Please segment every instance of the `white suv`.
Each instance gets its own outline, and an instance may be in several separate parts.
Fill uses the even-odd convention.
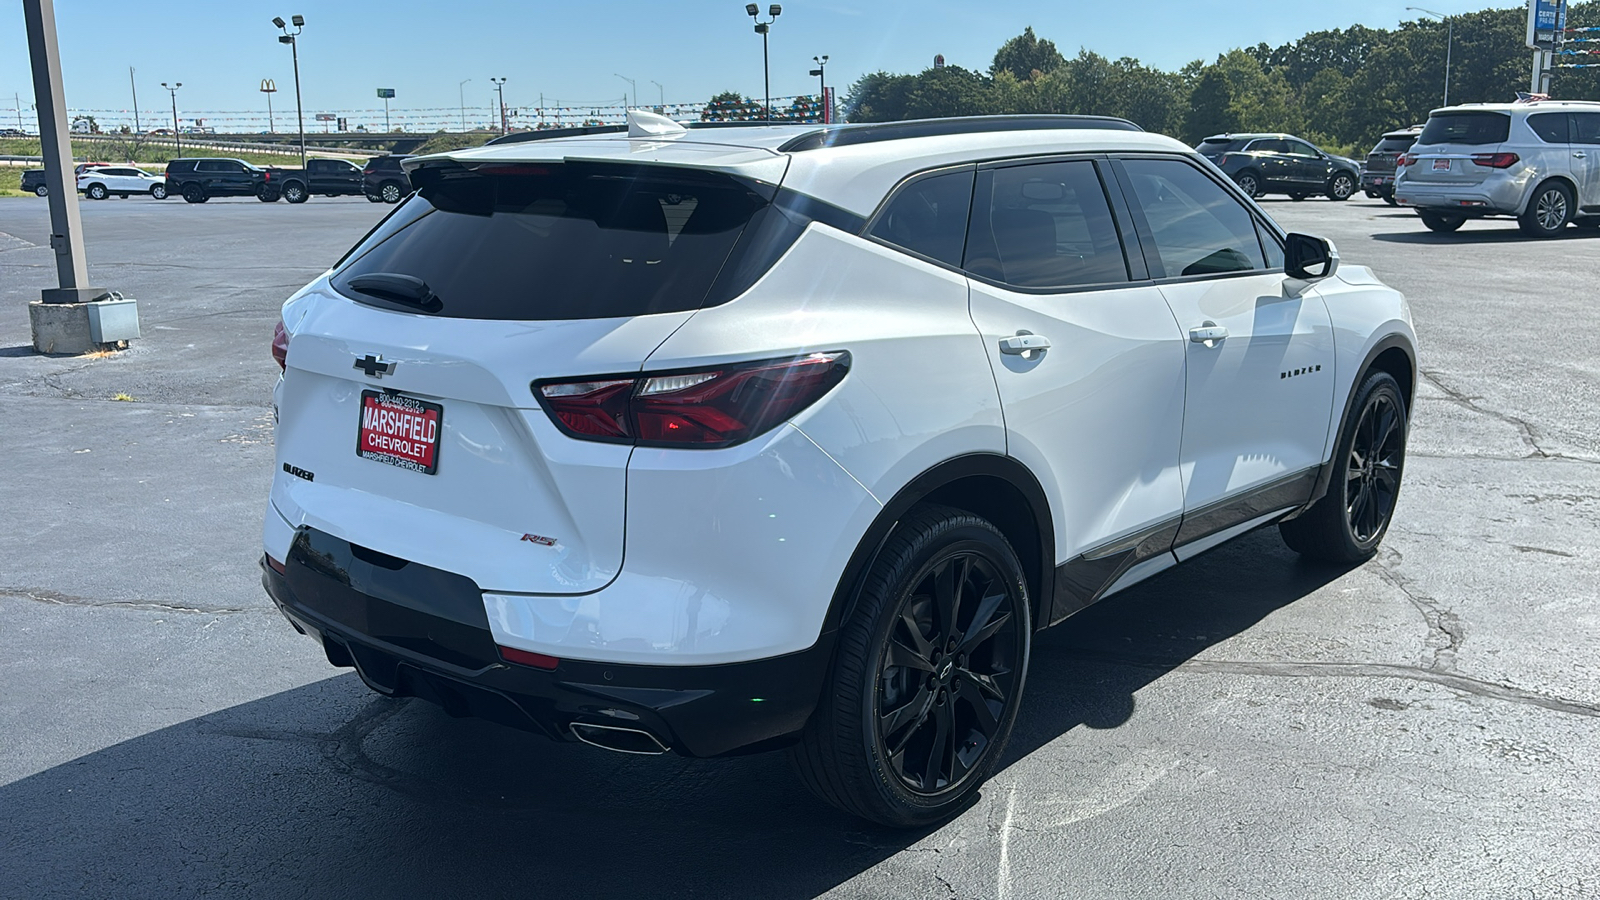
[[[1600,226],[1600,103],[1580,101],[1537,101],[1529,102],[1467,105],[1434,110],[1412,148],[1400,157],[1393,195],[1400,205],[1415,208],[1427,229],[1445,234],[1459,229],[1468,219],[1489,216],[1515,216],[1523,232],[1536,237],[1556,237],[1571,223],[1591,227]]]
[[[1019,707],[1033,633],[1101,599],[1250,530],[1275,523],[1295,550],[1349,563],[1373,554],[1397,501],[1416,366],[1405,300],[1317,238],[1285,234],[1247,197],[1188,147],[1116,120],[1051,117],[957,119],[877,125],[684,128],[636,113],[629,131],[526,140],[406,161],[416,191],[336,266],[288,300],[273,348],[286,369],[278,388],[277,470],[265,519],[264,584],[290,621],[378,691],[617,751],[708,756],[787,746],[808,786],[840,808],[888,825],[924,825],[959,810],[997,765]]]

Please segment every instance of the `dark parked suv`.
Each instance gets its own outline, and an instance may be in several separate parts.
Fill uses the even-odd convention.
[[[224,158],[183,158],[169,161],[165,171],[168,195],[181,195],[186,202],[201,204],[212,197],[241,196],[277,199],[267,170],[236,159]]]
[[[48,196],[48,190],[45,179],[45,170],[40,169],[22,171],[20,189],[24,191],[30,191],[41,197]]]
[[[1405,129],[1385,133],[1367,157],[1361,173],[1361,187],[1367,196],[1374,199],[1383,199],[1390,205],[1397,205],[1394,195],[1394,183],[1397,170],[1397,159],[1416,142],[1424,126],[1418,125]]]
[[[1196,149],[1237,183],[1244,191],[1255,198],[1272,192],[1286,194],[1297,201],[1320,192],[1337,201],[1344,201],[1354,194],[1359,183],[1360,165],[1353,160],[1328,154],[1299,138],[1285,134],[1229,134],[1207,137]]]
[[[362,169],[362,184],[363,192],[371,202],[397,203],[413,190],[408,176],[402,169],[401,164],[403,160],[411,158],[410,154],[394,154],[370,158]]]

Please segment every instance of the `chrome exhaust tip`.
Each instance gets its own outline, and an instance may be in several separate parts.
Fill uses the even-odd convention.
[[[635,728],[579,722],[573,722],[570,727],[572,734],[581,742],[615,752],[638,755],[661,755],[668,752],[668,748],[650,732]]]

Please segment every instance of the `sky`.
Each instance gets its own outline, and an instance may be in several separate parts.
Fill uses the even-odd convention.
[[[290,48],[279,44],[272,17],[301,13],[308,21],[299,42],[301,83],[309,131],[314,113],[337,110],[382,117],[377,87],[395,89],[392,107],[416,117],[455,120],[464,101],[468,120],[486,121],[493,107],[491,77],[504,77],[507,106],[570,105],[617,103],[627,93],[641,105],[702,102],[718,91],[733,90],[758,98],[762,95],[762,46],[742,3],[726,0],[515,2],[484,0],[460,5],[410,0],[324,2],[320,0],[175,0],[133,8],[106,0],[58,0],[56,10],[68,107],[120,115],[132,110],[129,67],[133,67],[142,117],[171,119],[171,101],[161,82],[183,82],[177,98],[183,122],[203,114],[220,126],[230,113],[265,116],[266,97],[258,91],[262,79],[273,78],[279,131],[295,106]],[[940,53],[951,64],[985,71],[999,45],[1029,25],[1069,55],[1083,47],[1113,58],[1129,55],[1168,70],[1242,46],[1283,44],[1311,31],[1361,24],[1385,28],[1418,16],[1399,2],[1285,3],[1280,0],[1233,0],[1225,5],[1181,0],[1148,0],[1138,5],[1072,0],[1053,2],[1010,0],[797,0],[785,4],[769,35],[773,97],[816,92],[812,56],[829,54],[828,83],[841,89],[868,71],[920,72]],[[32,86],[21,3],[0,4],[0,127],[15,126],[14,96],[20,93],[25,127],[32,132]],[[1514,2],[1430,0],[1429,8],[1446,15]]]

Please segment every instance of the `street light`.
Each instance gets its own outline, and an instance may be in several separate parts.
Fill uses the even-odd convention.
[[[178,124],[178,117],[175,97],[177,89],[182,87],[182,82],[177,82],[170,86],[164,82],[160,86],[169,90],[172,100],[173,130],[176,143],[178,157],[182,158],[181,145],[181,135]]]
[[[495,86],[498,93],[499,113],[502,135],[507,134],[507,126],[504,101],[503,98],[503,85],[508,80],[504,77],[491,77],[491,81]]]
[[[635,79],[630,78],[614,73],[614,76],[630,84],[632,91],[632,98],[631,105],[635,107],[637,106],[637,89]]]
[[[781,13],[781,4],[772,4],[768,9],[769,18],[767,22],[761,22],[759,16],[759,9],[756,4],[751,3],[746,5],[746,12],[755,21],[754,30],[763,37],[763,61],[764,75],[765,117],[767,122],[771,123],[770,70],[768,48],[768,34],[770,30],[770,25]]]
[[[281,17],[274,17],[272,23],[285,33],[278,38],[279,42],[290,45],[292,51],[296,89],[297,117],[300,145],[301,169],[306,165],[306,143],[303,119],[300,79],[298,69],[297,36],[303,31],[304,17],[300,15],[292,15],[291,22],[295,30],[291,33]]]
[[[464,134],[467,130],[464,109],[464,85],[472,80],[470,77],[459,82],[458,87],[458,101],[460,106],[461,128]]]
[[[810,75],[819,77],[819,101],[823,106],[822,120],[824,124],[831,123],[831,108],[827,103],[827,97],[825,79],[825,67],[830,57],[826,54],[819,57],[815,56],[813,58],[818,67],[810,71]]]
[[[1451,56],[1453,45],[1453,20],[1445,15],[1419,7],[1407,6],[1407,10],[1420,12],[1432,16],[1447,25],[1447,50],[1443,99],[1443,106],[1448,107],[1451,61]]]
[[[665,109],[664,98],[664,87],[658,82],[651,80],[651,83],[658,87],[660,106],[659,112],[664,113]]]

